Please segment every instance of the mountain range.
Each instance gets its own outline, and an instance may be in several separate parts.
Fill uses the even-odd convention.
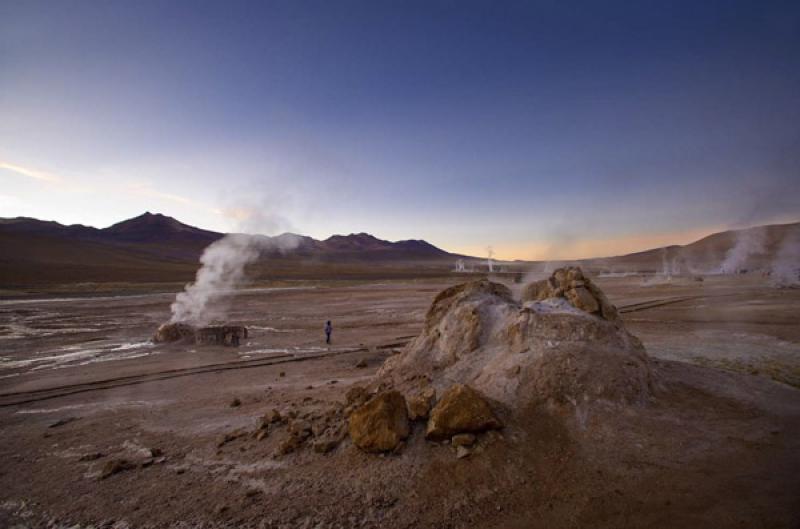
[[[102,229],[80,225],[68,225],[24,217],[0,219],[0,289],[11,290],[38,285],[80,283],[130,283],[191,281],[197,269],[199,257],[207,246],[226,234],[188,226],[171,217],[149,212]],[[422,240],[385,241],[366,233],[335,235],[323,240],[295,234],[284,234],[272,237],[257,236],[272,241],[274,247],[287,247],[286,241],[291,241],[291,250],[265,252],[255,266],[258,277],[270,279],[337,279],[426,277],[449,274],[456,259],[465,259],[476,272],[485,271],[484,260],[450,253]],[[719,267],[740,240],[752,241],[757,246],[747,254],[746,265],[752,268],[765,267],[781,252],[786,241],[800,241],[800,222],[719,232],[684,246],[670,246],[619,256],[581,260],[576,262],[594,272],[673,272],[710,271]],[[519,261],[512,263],[502,263],[504,270],[516,272],[529,270],[533,263]]]
[[[0,219],[0,287],[53,282],[88,281],[170,281],[191,279],[204,248],[225,235],[184,224],[169,216],[147,212],[142,215],[102,229],[81,225],[68,225],[24,217]],[[284,234],[273,237],[259,236],[279,242],[283,239],[292,239],[292,250],[269,255],[271,263],[265,264],[268,268],[287,268],[291,265],[282,261],[303,262],[307,272],[311,263],[349,263],[350,267],[391,266],[406,262],[449,262],[458,257],[422,240],[385,241],[366,233],[334,235],[324,240],[293,234]]]

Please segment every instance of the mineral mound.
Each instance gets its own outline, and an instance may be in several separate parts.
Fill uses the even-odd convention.
[[[514,408],[538,402],[576,403],[597,400],[643,404],[653,395],[654,379],[649,359],[640,341],[625,329],[614,307],[600,290],[577,268],[564,268],[555,271],[550,278],[525,286],[521,300],[515,300],[510,290],[501,284],[483,280],[456,285],[441,292],[435,299],[427,314],[423,331],[402,353],[387,360],[378,374],[397,388],[411,389],[422,381],[440,392],[455,384],[466,384],[490,398]]]
[[[242,339],[248,338],[248,332],[246,327],[233,325],[217,326],[195,327],[189,324],[180,323],[167,323],[160,326],[153,336],[153,343],[167,343],[184,341],[201,345],[239,346]]]

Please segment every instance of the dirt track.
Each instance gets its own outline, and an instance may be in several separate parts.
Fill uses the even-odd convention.
[[[796,500],[800,485],[800,392],[795,387],[800,365],[800,290],[774,290],[757,281],[708,280],[700,285],[690,280],[643,286],[639,277],[599,281],[620,309],[629,329],[644,341],[665,384],[655,405],[631,410],[595,409],[581,432],[539,410],[502,410],[507,427],[501,436],[482,439],[481,452],[465,460],[456,459],[449,447],[423,441],[418,431],[399,455],[380,457],[362,454],[346,440],[331,454],[322,456],[309,449],[274,458],[281,431],[260,442],[249,436],[260,416],[273,407],[314,416],[337,405],[350,385],[366,382],[386,357],[418,332],[431,299],[447,282],[366,284],[361,286],[248,292],[235,299],[231,320],[251,327],[250,343],[238,349],[146,345],[154,326],[167,318],[170,295],[112,299],[7,303],[1,306],[0,423],[5,438],[0,451],[0,526],[57,524],[126,523],[133,527],[204,523],[208,527],[693,527],[798,527],[800,515]],[[150,447],[162,450],[165,459],[99,480],[98,474],[109,459],[124,458],[139,462]],[[321,342],[321,325],[327,318],[334,321],[334,343],[329,351]],[[220,445],[221,438],[240,429],[249,433]],[[367,368],[354,367],[363,358]]]

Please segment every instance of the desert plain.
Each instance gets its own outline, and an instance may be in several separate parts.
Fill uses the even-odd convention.
[[[45,298],[11,298],[0,301],[0,462],[0,527],[798,527],[800,513],[800,289],[779,289],[757,275],[690,277],[629,274],[593,278],[619,312],[625,328],[642,341],[659,382],[651,400],[633,405],[494,407],[505,427],[480,435],[467,454],[450,443],[425,440],[424,424],[412,423],[409,438],[393,453],[364,453],[349,439],[344,411],[350,388],[369,385],[387,358],[400,355],[423,328],[430,305],[441,290],[470,279],[455,273],[436,278],[343,282],[323,281],[252,285],[227,296],[228,321],[247,326],[250,336],[238,347],[151,343],[154,330],[169,317],[174,292],[91,296],[68,294]],[[297,422],[310,429],[298,444],[286,445]],[[491,277],[516,292],[522,287],[509,277]],[[324,321],[333,321],[332,344],[324,344]],[[265,419],[275,409],[284,422]]]

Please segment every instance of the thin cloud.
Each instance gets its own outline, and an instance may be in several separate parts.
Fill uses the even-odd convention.
[[[138,195],[165,200],[171,201],[183,204],[192,205],[197,205],[197,203],[189,198],[174,194],[162,192],[155,189],[149,184],[138,183],[128,185],[126,189],[128,191]]]
[[[51,183],[60,183],[64,181],[63,177],[47,172],[33,169],[2,161],[0,161],[0,169],[10,171],[29,178]]]

